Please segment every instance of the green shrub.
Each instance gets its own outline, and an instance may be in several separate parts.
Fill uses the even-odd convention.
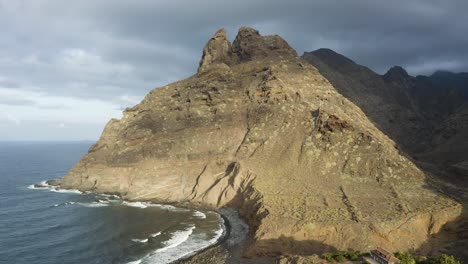
[[[426,264],[427,262],[427,257],[423,256],[414,256],[415,260],[417,264]]]
[[[399,252],[396,252],[394,256],[400,260],[400,264],[416,264],[416,260],[414,258],[411,254],[407,252],[403,253]]]
[[[335,257],[336,261],[341,262],[339,263],[346,261],[346,259],[344,255],[340,254]]]
[[[428,259],[427,263],[432,264],[461,264],[460,260],[457,259],[453,256],[444,254],[442,255],[437,257],[433,257]]]
[[[334,254],[332,253],[325,253],[322,255],[322,259],[323,258],[328,261],[332,261],[334,257]]]
[[[357,261],[360,255],[360,252],[358,251],[349,251],[351,252],[347,252],[346,256],[349,260],[353,261]]]
[[[356,261],[358,260],[360,255],[361,255],[361,252],[357,251],[337,251],[339,252],[329,253],[329,252],[322,254],[322,258],[330,262],[334,260],[338,262],[342,262],[347,260],[345,259],[348,259],[352,261]]]
[[[461,264],[461,261],[457,259],[453,256],[444,254],[440,256],[436,257],[428,257],[430,258],[423,256],[414,256],[409,253],[405,252],[407,253],[396,252],[395,255],[400,261],[401,264]]]

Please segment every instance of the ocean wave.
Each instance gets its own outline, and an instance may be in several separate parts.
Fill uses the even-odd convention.
[[[126,264],[139,264],[143,261],[141,260],[137,260],[135,261],[131,261]]]
[[[156,252],[162,252],[168,250],[168,249],[176,247],[185,242],[190,236],[195,228],[195,227],[196,226],[192,225],[190,227],[186,229],[181,231],[177,231],[173,233],[170,239],[162,243],[166,246],[164,247],[156,250]]]
[[[222,236],[225,232],[224,226],[224,222],[223,218],[220,217],[221,220],[220,224],[220,228],[214,232],[215,234],[213,238],[209,240],[209,243],[212,244],[216,243]]]
[[[190,256],[218,242],[225,232],[224,220],[218,214],[219,222],[219,228],[214,233],[211,239],[208,240],[197,235],[192,235],[196,226],[192,225],[183,230],[174,232],[171,236],[171,238],[162,243],[164,247],[156,250],[141,258],[138,262],[133,262],[136,263],[149,264],[153,263],[164,264],[172,263],[175,261],[185,257]]]
[[[193,216],[203,219],[206,219],[207,216],[203,212],[197,211],[196,210],[193,214]]]
[[[149,207],[153,207],[166,208],[166,209],[178,211],[180,209],[170,205],[153,204],[149,202],[135,202],[125,201],[120,199],[108,199],[110,198],[114,198],[118,196],[111,196],[113,195],[105,197],[101,197],[103,199],[97,199],[96,201],[89,203],[80,203],[80,205],[82,205],[86,207],[100,207],[111,206],[122,205],[137,208],[144,209]],[[98,195],[99,198],[101,195]]]
[[[157,232],[157,233],[150,234],[150,238],[151,236],[153,238],[158,236],[161,235],[161,232]]]
[[[76,189],[62,189],[57,187],[54,187],[50,188],[50,190],[51,192],[64,193],[78,194],[82,194],[82,192]]]
[[[59,204],[54,204],[53,207],[66,206],[72,205],[76,203],[77,202],[67,202]]]
[[[147,238],[145,239],[130,239],[134,242],[144,243],[148,242],[149,239]]]
[[[122,205],[126,205],[127,206],[139,208],[143,209],[149,207],[147,206],[152,206],[148,203],[144,202],[132,202],[124,201],[123,200]]]
[[[153,238],[158,236],[161,235],[161,232],[157,232],[157,233],[150,234],[148,238],[143,239],[139,239],[135,238],[136,239],[130,239],[134,242],[143,243],[147,243],[149,240],[149,238]]]
[[[41,182],[36,184],[32,184],[27,187],[29,189],[48,189],[54,186],[49,185],[46,181],[41,181]]]
[[[182,208],[176,208],[176,207],[171,205],[157,204],[151,204],[154,206],[162,208],[160,209],[176,210],[185,210]]]
[[[30,185],[27,187],[28,189],[41,190],[48,190],[52,192],[63,193],[82,194],[82,192],[76,189],[63,189],[58,186],[54,186],[50,185],[45,181],[41,181],[40,183]]]
[[[117,199],[121,199],[121,197],[115,194],[96,194],[97,196],[106,198],[110,199],[108,198]]]
[[[123,200],[122,205],[124,205],[132,207],[144,209],[150,207],[156,207],[173,211],[184,211],[189,209],[180,208],[174,207],[176,206],[161,204],[157,204],[149,202],[136,202],[124,201]]]
[[[78,203],[81,205],[85,207],[95,208],[100,207],[105,207],[111,205],[108,203],[92,202],[90,203]]]

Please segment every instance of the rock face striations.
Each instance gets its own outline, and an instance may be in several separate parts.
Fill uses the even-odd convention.
[[[461,206],[430,187],[425,175],[409,160],[400,154],[391,140],[373,125],[359,108],[344,97],[311,65],[299,58],[294,50],[280,36],[262,36],[254,29],[242,27],[231,45],[224,30],[219,30],[205,46],[198,73],[189,78],[151,91],[141,103],[125,111],[122,119],[109,121],[100,139],[60,182],[62,186],[102,192],[118,193],[131,200],[155,200],[165,202],[185,202],[212,207],[236,206],[252,228],[252,243],[245,255],[250,256],[315,253],[326,250],[351,248],[362,250],[378,245],[394,250],[417,248],[445,224],[458,216],[461,210]]]

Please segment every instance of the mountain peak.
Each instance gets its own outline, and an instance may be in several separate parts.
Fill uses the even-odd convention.
[[[212,38],[222,38],[226,39],[227,38],[227,34],[225,29],[224,28],[220,28],[220,30],[219,28],[215,34],[214,34]]]
[[[210,65],[218,63],[224,63],[228,65],[232,64],[232,59],[231,44],[227,38],[226,32],[224,28],[221,28],[214,34],[212,38],[208,41],[203,50],[203,54],[199,64],[198,72],[205,71]]]
[[[284,39],[277,35],[269,36],[261,36],[258,30],[244,26],[239,28],[238,34],[232,44],[228,40],[224,29],[218,30],[205,46],[198,70],[200,72],[207,70],[209,66],[215,63],[223,63],[230,66],[254,59],[260,59],[268,57],[289,57],[287,56],[297,57],[297,53]]]
[[[405,76],[405,77],[409,76],[409,75],[405,69],[403,67],[396,65],[397,66],[392,66],[387,72],[385,75],[392,75]]]
[[[326,48],[322,48],[309,52],[305,52],[302,56],[304,59],[309,60],[313,60],[314,58],[315,57],[322,61],[328,65],[336,69],[342,69],[347,67],[356,65],[356,63],[352,60],[343,55],[336,52],[330,49]]]
[[[392,66],[383,76],[384,80],[388,82],[400,82],[409,78],[410,78],[410,76],[404,68],[400,66]]]

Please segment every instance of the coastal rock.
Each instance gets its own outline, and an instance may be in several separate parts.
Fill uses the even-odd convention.
[[[368,250],[378,245],[393,250],[406,250],[418,247],[461,213],[461,206],[441,193],[416,166],[397,149],[394,142],[373,125],[361,110],[338,92],[315,68],[298,57],[293,49],[280,36],[261,36],[256,30],[242,27],[230,49],[224,31],[220,31],[207,43],[198,74],[191,77],[151,91],[140,104],[124,111],[122,119],[109,121],[99,140],[59,183],[62,187],[118,194],[129,200],[152,200],[171,203],[185,203],[214,207],[235,206],[250,226],[252,241],[244,255],[251,257],[290,254],[310,254],[339,249]]]

